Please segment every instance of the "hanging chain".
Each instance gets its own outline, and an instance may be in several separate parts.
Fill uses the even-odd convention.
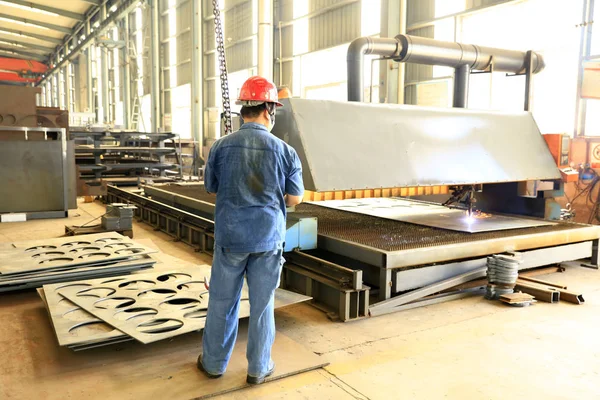
[[[214,18],[215,29],[215,34],[219,64],[222,98],[223,112],[223,116],[222,116],[225,127],[225,135],[232,133],[232,126],[230,102],[226,61],[224,42],[223,32],[221,20],[221,15],[219,5],[219,0],[212,0]]]

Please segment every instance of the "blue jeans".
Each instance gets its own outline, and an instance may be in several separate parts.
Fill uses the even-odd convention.
[[[238,314],[243,283],[245,274],[248,283],[250,307],[250,315],[247,350],[248,374],[255,377],[263,376],[271,367],[271,350],[275,335],[274,308],[274,293],[279,284],[281,270],[283,263],[282,250],[277,250],[259,253],[228,253],[221,247],[215,246],[210,280],[208,313],[203,335],[203,344],[202,363],[206,371],[212,374],[223,374],[227,367],[236,340],[238,328]]]

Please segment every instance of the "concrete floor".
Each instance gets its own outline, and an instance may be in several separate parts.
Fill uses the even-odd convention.
[[[567,284],[571,290],[583,293],[586,301],[584,305],[538,303],[528,308],[513,308],[479,298],[465,299],[344,324],[329,321],[323,313],[307,304],[299,304],[276,312],[277,329],[331,363],[326,368],[225,395],[221,399],[390,399],[402,398],[429,399],[501,399],[513,397],[538,399],[600,399],[600,275],[598,271],[582,268],[572,268],[561,274],[554,274],[541,278]],[[82,224],[105,212],[99,203],[81,204],[79,209],[70,213],[69,220],[50,220],[0,225],[0,241],[61,236],[64,224]],[[149,238],[165,253],[192,262],[209,263],[211,259],[143,224],[135,224],[134,239]]]

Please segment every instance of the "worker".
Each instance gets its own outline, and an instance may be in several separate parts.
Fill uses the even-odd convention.
[[[260,384],[273,373],[275,366],[271,358],[271,350],[275,335],[274,310],[274,292],[278,286],[284,260],[282,256],[286,229],[286,208],[300,204],[304,192],[301,163],[294,149],[270,133],[275,123],[276,108],[283,106],[278,100],[277,89],[273,83],[262,77],[253,76],[243,84],[236,104],[242,105],[241,112],[244,123],[239,130],[216,141],[210,151],[205,171],[205,187],[208,192],[216,194],[215,227],[215,243],[209,289],[209,304],[203,338],[203,351],[198,360],[198,368],[210,378],[217,378],[225,373],[237,336],[239,308],[244,276],[248,282],[250,311],[247,352],[248,368],[247,383]]]

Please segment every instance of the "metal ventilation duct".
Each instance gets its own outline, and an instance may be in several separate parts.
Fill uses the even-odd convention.
[[[361,37],[356,39],[350,44],[347,55],[348,81],[348,101],[363,101],[364,86],[363,81],[363,55],[373,54],[391,58],[395,61],[400,62],[445,66],[457,69],[467,65],[469,70],[486,70],[493,64],[494,71],[513,73],[522,73],[526,70],[528,62],[526,52],[485,47],[481,46],[439,41],[431,39],[406,35],[399,35],[394,38],[383,38]],[[545,66],[542,56],[533,52],[532,57],[533,73],[541,72]]]
[[[560,174],[543,138],[531,114],[525,112],[507,113],[461,109],[429,108],[410,106],[294,99],[283,99],[284,107],[278,110],[276,124],[272,132],[296,149],[302,161],[305,188],[314,191],[324,191],[402,187],[473,184],[560,179]]]

